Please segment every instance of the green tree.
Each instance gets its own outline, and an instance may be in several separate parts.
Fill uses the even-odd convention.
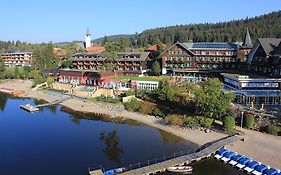
[[[71,66],[71,61],[70,60],[67,60],[63,61],[63,62],[61,67],[64,68],[70,68]]]
[[[4,63],[2,59],[0,57],[0,79],[3,79],[4,77],[4,73],[6,68]],[[1,54],[1,53],[0,52],[0,54]]]
[[[126,109],[129,111],[137,111],[139,109],[139,105],[138,101],[134,98],[132,99],[131,100],[131,101],[124,104]]]
[[[161,99],[164,100],[172,101],[174,98],[176,93],[175,88],[174,88],[166,81],[161,81],[158,88],[157,88],[156,92]]]
[[[235,120],[234,116],[230,115],[228,115],[224,117],[223,121],[223,125],[224,131],[233,131],[233,130],[235,126]]]
[[[108,42],[107,36],[105,35],[102,42],[102,45],[105,46]]]
[[[161,73],[161,69],[160,65],[158,61],[154,61],[154,63],[152,65],[152,69],[151,70],[153,75],[155,75],[159,76]]]
[[[33,51],[33,52],[32,56],[33,60],[32,64],[34,69],[37,70],[41,69],[43,64],[44,64],[41,57],[41,52],[39,47],[36,47]]]
[[[216,78],[212,79],[209,79],[205,82],[204,83],[202,87],[194,89],[194,92],[196,96],[196,107],[197,113],[202,114],[208,117],[211,117],[220,118],[225,112],[229,107],[232,100],[234,100],[234,94],[232,93],[225,93],[222,91],[223,87],[223,84]]]
[[[277,126],[273,124],[269,124],[266,128],[266,132],[269,134],[274,135],[278,135],[279,130],[280,132],[280,127]]]
[[[18,67],[16,65],[14,72],[14,78],[16,79],[20,77],[20,73]]]
[[[246,116],[245,119],[245,124],[246,128],[250,129],[253,128],[253,127],[255,123],[255,117],[252,115],[250,114]]]

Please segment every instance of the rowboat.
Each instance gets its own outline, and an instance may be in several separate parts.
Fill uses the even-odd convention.
[[[190,166],[174,166],[172,167],[168,167],[167,171],[176,173],[187,174],[192,172],[193,170],[194,169]]]

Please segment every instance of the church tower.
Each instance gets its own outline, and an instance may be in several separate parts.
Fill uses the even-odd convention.
[[[85,47],[86,49],[90,47],[91,47],[91,35],[89,31],[89,28],[87,28],[87,31],[85,37]]]
[[[252,48],[253,46],[253,45],[249,32],[248,27],[245,33],[242,45],[243,47],[247,47]]]

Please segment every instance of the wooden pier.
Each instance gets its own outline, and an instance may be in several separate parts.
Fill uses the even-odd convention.
[[[240,137],[236,136],[230,136],[223,139],[214,142],[207,145],[203,147],[198,151],[194,153],[183,155],[156,163],[151,162],[151,164],[150,165],[148,161],[148,164],[144,166],[139,166],[139,168],[135,168],[127,167],[126,168],[128,171],[121,173],[118,174],[121,175],[150,175],[166,171],[168,167],[170,167],[187,164],[198,161],[202,159],[207,158],[209,157],[219,149],[227,145],[237,141],[241,139]],[[92,173],[90,172],[91,175],[97,175],[99,174]]]
[[[64,101],[68,100],[69,99],[73,97],[70,96],[66,96],[66,97],[52,101],[52,102],[47,103],[33,106],[29,104],[23,105],[22,105],[19,107],[30,112],[34,112],[39,111],[40,108],[53,105],[56,105],[63,102]]]

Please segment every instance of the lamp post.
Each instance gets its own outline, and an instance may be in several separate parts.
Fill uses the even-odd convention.
[[[242,132],[243,122],[243,117],[244,111],[241,111],[241,123],[240,121],[241,125],[240,131]]]

